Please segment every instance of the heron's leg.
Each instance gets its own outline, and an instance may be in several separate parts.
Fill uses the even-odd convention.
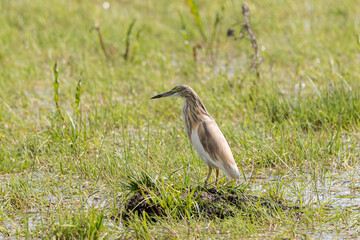
[[[216,169],[216,183],[215,181],[216,188],[218,185],[218,179],[219,173],[219,169]]]
[[[208,181],[212,172],[212,168],[213,167],[209,166],[209,172],[204,184],[204,187],[206,187]]]

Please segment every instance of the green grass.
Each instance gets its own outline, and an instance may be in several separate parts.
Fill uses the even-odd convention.
[[[111,1],[109,9],[103,9],[103,2],[26,0],[16,1],[2,0],[0,4],[2,11],[0,18],[0,180],[0,238],[85,239],[143,238],[148,239],[220,238],[319,239],[326,237],[355,238],[359,233],[359,205],[360,88],[359,1],[289,1],[253,1],[248,3],[251,11],[251,23],[259,44],[263,60],[260,81],[251,69],[252,49],[248,38],[235,40],[225,35],[229,27],[240,33],[242,19],[240,1]],[[156,222],[135,215],[126,226],[112,217],[122,215],[125,201],[129,198],[144,173],[162,186],[157,200],[177,209],[178,189],[202,185],[208,169],[187,141],[180,116],[182,99],[149,100],[152,96],[181,84],[188,84],[196,91],[230,143],[235,159],[243,168],[247,177],[242,183],[247,193],[282,200],[285,204],[302,206],[304,213],[301,219],[292,218],[280,211],[275,215],[262,213],[255,219],[242,211],[235,217],[224,219],[197,218],[189,214],[182,219],[173,214]],[[96,31],[90,31],[97,23],[100,27],[108,58],[104,55]],[[58,100],[56,94],[53,67],[57,58],[58,80]],[[205,48],[197,49],[197,63],[191,49],[198,44],[203,44]],[[222,180],[220,188],[225,189],[227,180]]]

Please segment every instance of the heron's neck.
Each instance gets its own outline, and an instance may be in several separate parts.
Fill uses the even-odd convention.
[[[185,105],[185,109],[190,112],[187,114],[202,115],[209,115],[205,107],[200,98],[196,95],[188,98],[185,98],[184,105]]]
[[[198,96],[194,96],[196,97],[187,98],[183,99],[185,100],[183,105],[182,112],[183,119],[186,131],[189,138],[191,138],[191,134],[192,130],[196,128],[197,125],[203,121],[206,117],[210,117],[211,118],[202,102]]]

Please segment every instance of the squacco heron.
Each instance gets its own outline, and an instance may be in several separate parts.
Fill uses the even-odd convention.
[[[167,97],[180,97],[184,99],[184,103],[182,107],[182,116],[186,133],[192,145],[200,157],[209,167],[209,171],[204,185],[206,186],[214,167],[216,170],[216,187],[218,183],[219,170],[221,169],[229,179],[239,179],[240,175],[238,168],[235,162],[229,146],[225,138],[214,120],[207,111],[204,105],[199,97],[191,87],[185,85],[181,85],[175,87],[171,90],[162,94],[157,95],[151,98],[152,99]]]

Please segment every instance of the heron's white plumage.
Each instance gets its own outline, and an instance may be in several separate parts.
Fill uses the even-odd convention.
[[[235,179],[241,177],[235,162],[230,148],[225,138],[216,123],[213,119],[209,117],[205,117],[203,122],[196,126],[191,132],[191,136],[189,138],[194,148],[201,159],[208,165],[217,169],[221,169],[226,175],[230,179],[234,178]],[[211,128],[207,136],[204,136],[208,142],[217,146],[211,146],[215,152],[210,153],[204,148],[203,144],[200,139],[199,132],[202,133],[199,130],[199,126],[204,123],[208,124]],[[184,124],[186,132],[188,132],[186,128],[187,124]]]
[[[200,141],[198,133],[197,134],[198,126],[197,128],[193,130],[191,136],[190,140],[194,148],[199,156],[206,164],[216,168],[221,168],[222,170],[222,166],[217,162],[213,160],[212,159],[209,154],[209,153],[206,152],[203,146]]]

